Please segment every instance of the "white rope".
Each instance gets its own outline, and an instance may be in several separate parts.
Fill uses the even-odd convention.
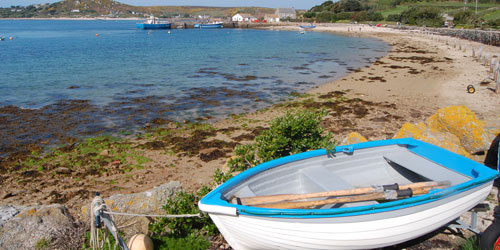
[[[103,249],[106,242],[108,243],[108,249],[111,249],[111,245],[109,239],[107,236],[107,231],[105,230],[101,231],[100,229],[96,228],[96,215],[99,211],[104,212],[108,209],[104,201],[100,196],[96,196],[92,201],[90,211],[91,230],[90,233],[90,245],[93,250],[99,249]],[[118,242],[118,231],[114,225],[112,216],[111,214],[112,225],[112,229],[116,232],[111,234],[115,239],[114,249],[116,249]],[[102,235],[101,240],[99,238],[99,233]]]
[[[90,239],[90,243],[92,250],[101,249],[103,250],[106,239],[106,234],[96,227],[95,221],[96,215],[96,214],[99,210],[107,208],[103,200],[98,196],[96,196],[92,201],[90,209],[90,220],[91,224]],[[101,233],[101,237],[99,237],[100,232]],[[99,239],[102,238],[101,240]]]
[[[171,215],[154,215],[142,214],[126,213],[114,212],[108,211],[104,211],[102,212],[108,214],[113,215],[132,216],[151,217],[155,217],[172,218],[176,218],[195,217],[201,217],[201,215],[200,213],[194,214],[189,214]]]

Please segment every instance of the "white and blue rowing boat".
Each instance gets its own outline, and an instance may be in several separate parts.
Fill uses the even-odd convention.
[[[390,246],[413,239],[431,232],[449,223],[484,200],[490,192],[493,180],[499,176],[498,172],[467,158],[430,144],[412,139],[391,139],[336,147],[334,152],[318,150],[298,154],[278,159],[258,165],[232,178],[202,198],[199,204],[200,210],[208,213],[229,244],[235,249],[368,249]]]
[[[194,24],[194,28],[205,29],[222,28],[223,28],[223,22],[215,22],[211,23],[200,23]]]

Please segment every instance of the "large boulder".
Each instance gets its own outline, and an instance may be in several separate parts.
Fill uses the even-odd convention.
[[[467,151],[462,145],[458,137],[451,133],[445,131],[441,131],[426,127],[425,124],[421,123],[417,124],[405,123],[394,137],[395,138],[406,138],[410,137],[416,139],[438,146],[453,152],[470,158],[471,156]]]
[[[104,200],[109,210],[115,212],[141,214],[165,214],[165,210],[163,208],[169,198],[174,196],[177,192],[181,191],[181,186],[180,182],[172,181],[144,192],[131,194],[122,194],[114,195]],[[150,220],[145,217],[127,216],[113,215],[115,224],[119,227],[124,226],[126,227],[120,229],[125,235],[126,238],[138,233],[147,233]],[[89,206],[84,206],[81,211],[84,218],[89,218]]]
[[[404,124],[394,138],[403,138],[410,137],[424,141],[444,148],[461,155],[472,158],[470,153],[487,150],[491,142],[500,128],[500,124],[493,124],[485,125],[484,121],[478,119],[474,113],[464,106],[450,106],[438,110],[437,113],[427,119],[426,124],[422,123],[414,124],[408,123]]]
[[[463,147],[470,152],[481,150],[487,150],[492,139],[490,135],[488,135],[484,122],[478,119],[474,113],[464,106],[450,106],[438,110],[437,113],[427,119],[427,126],[431,129],[443,132],[448,132],[458,137]]]
[[[30,207],[9,205],[5,206],[0,206],[0,249],[32,249],[45,247],[47,249],[70,249],[80,246],[81,242],[76,242],[83,238],[83,232],[75,222],[73,218],[69,213],[67,208],[58,204],[49,205],[31,206]]]

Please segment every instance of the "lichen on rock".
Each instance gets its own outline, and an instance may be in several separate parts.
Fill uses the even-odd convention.
[[[363,136],[360,134],[356,132],[352,132],[348,134],[346,138],[342,141],[340,145],[346,145],[359,143],[363,142],[367,142],[367,139]]]
[[[436,114],[433,115],[427,119],[427,127],[443,132],[448,132],[453,134],[459,138],[462,146],[470,152],[480,149],[485,150],[489,145],[491,139],[485,129],[483,121],[479,120],[473,112],[464,106],[452,106],[439,109]]]

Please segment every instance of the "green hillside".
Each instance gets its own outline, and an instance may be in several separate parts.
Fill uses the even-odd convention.
[[[479,1],[477,5],[477,12],[475,2],[464,3],[463,1],[438,1],[428,0],[424,1],[414,0],[340,0],[335,2],[331,1],[326,1],[321,4],[313,7],[302,16],[310,21],[323,22],[390,22],[395,23],[399,22],[403,24],[412,25],[434,27],[440,27],[444,25],[455,25],[459,27],[476,28],[495,27],[500,26],[500,1],[494,0],[490,1],[484,0]]]
[[[274,13],[276,9],[255,7],[208,7],[186,6],[134,6],[123,4],[119,2],[110,0],[66,0],[51,4],[42,4],[26,6],[13,6],[10,8],[0,8],[0,18],[20,18],[43,17],[98,17],[102,16],[117,17],[136,17],[140,18],[150,14],[161,17],[171,17],[178,16],[185,17],[202,15],[206,15],[214,17],[228,17],[238,13],[248,13],[256,15],[262,15]]]

